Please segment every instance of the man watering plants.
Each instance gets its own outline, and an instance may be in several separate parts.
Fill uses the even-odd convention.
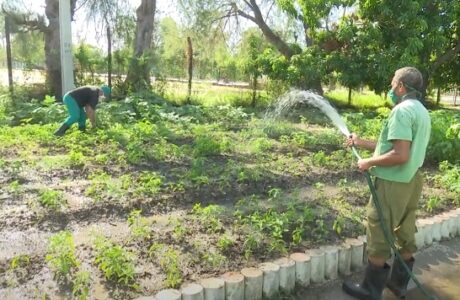
[[[423,164],[431,130],[431,123],[429,113],[420,101],[423,79],[421,73],[416,68],[406,67],[397,70],[391,82],[391,88],[389,95],[394,105],[390,115],[383,128],[377,142],[361,139],[354,133],[345,141],[348,146],[353,145],[370,150],[374,150],[374,157],[358,160],[358,168],[362,171],[369,171],[375,178],[375,185],[377,197],[382,206],[384,222],[396,241],[396,245],[409,269],[412,270],[414,263],[413,253],[415,252],[416,211],[422,190],[422,176],[419,169]],[[386,262],[391,256],[391,249],[389,244],[386,240],[380,224],[377,211],[371,199],[367,208],[367,248],[369,261],[361,284],[354,284],[348,281],[344,282],[342,288],[346,293],[359,299],[381,299],[384,286],[388,287],[399,299],[405,298],[407,287],[410,277],[399,260],[395,259],[390,274],[390,267]]]
[[[63,101],[67,108],[69,115],[68,117],[61,126],[54,134],[57,136],[63,136],[67,130],[71,127],[71,125],[78,122],[79,130],[83,132],[86,130],[86,117],[89,117],[92,127],[96,128],[96,115],[95,110],[101,96],[107,97],[110,95],[111,91],[110,87],[106,85],[99,86],[101,87],[87,86],[80,87],[66,93],[63,98]]]

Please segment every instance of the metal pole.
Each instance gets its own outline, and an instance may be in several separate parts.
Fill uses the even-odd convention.
[[[60,47],[61,69],[62,91],[62,96],[68,91],[74,88],[73,62],[72,55],[72,50],[71,21],[71,15],[70,0],[59,0],[59,16],[60,38]]]

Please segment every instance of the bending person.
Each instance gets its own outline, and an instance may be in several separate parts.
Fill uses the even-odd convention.
[[[86,130],[86,118],[89,118],[93,128],[96,128],[96,115],[95,110],[101,96],[107,97],[110,95],[111,91],[110,87],[106,85],[99,86],[101,87],[87,86],[80,87],[66,93],[63,98],[63,101],[67,108],[69,116],[68,117],[61,126],[54,134],[57,136],[63,136],[65,133],[73,124],[78,122],[79,130],[83,132]]]

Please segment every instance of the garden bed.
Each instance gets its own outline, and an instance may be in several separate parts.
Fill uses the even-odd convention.
[[[32,299],[46,297],[54,299],[74,297],[129,299],[151,294],[168,287],[178,287],[185,283],[254,265],[297,251],[340,242],[348,237],[356,237],[364,232],[362,224],[369,194],[365,180],[357,170],[351,153],[342,147],[343,138],[318,112],[309,107],[299,107],[282,121],[264,120],[259,116],[229,106],[206,108],[194,106],[172,107],[155,99],[129,98],[120,103],[104,103],[98,112],[101,129],[83,134],[72,128],[64,138],[56,138],[51,134],[63,117],[62,107],[54,105],[31,110],[21,119],[34,124],[0,127],[0,237],[0,298]],[[418,213],[422,217],[458,206],[460,189],[458,165],[444,163],[438,168],[439,157],[451,157],[437,144],[430,148],[428,164],[423,170],[427,182]],[[375,138],[387,111],[364,113],[346,112],[346,118],[353,131]],[[450,118],[459,118],[456,113],[435,113],[435,131],[445,134],[440,126],[450,126]]]

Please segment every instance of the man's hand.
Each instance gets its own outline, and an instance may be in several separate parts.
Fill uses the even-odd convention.
[[[359,146],[360,140],[357,134],[353,133],[351,135],[347,137],[345,141],[344,146],[348,147],[355,146]]]
[[[368,170],[372,167],[373,167],[372,163],[372,159],[359,159],[357,165],[358,163],[358,169],[363,172]]]

